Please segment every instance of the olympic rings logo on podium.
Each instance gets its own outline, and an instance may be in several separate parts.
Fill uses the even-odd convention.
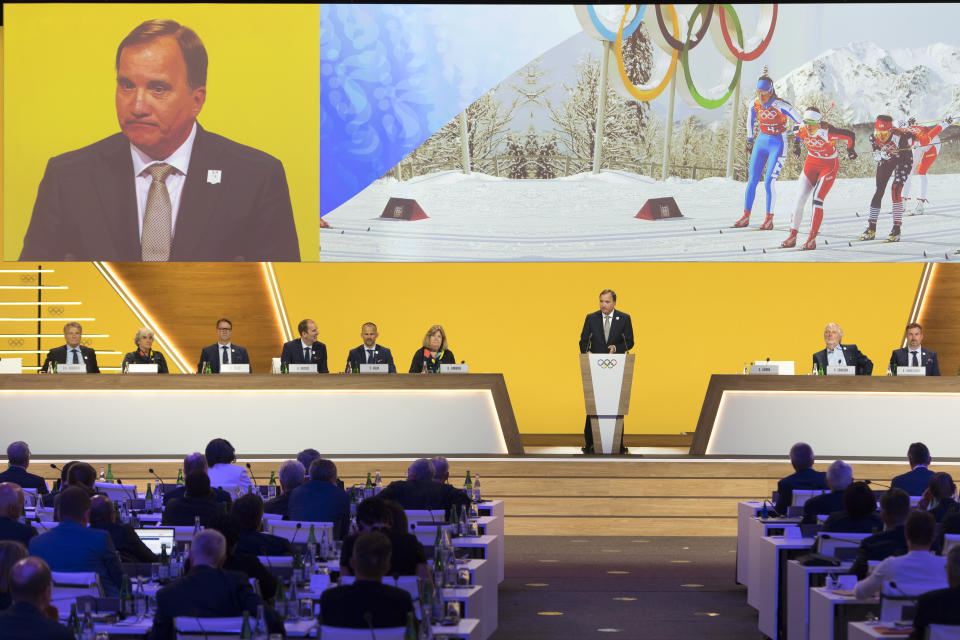
[[[616,359],[603,358],[596,361],[597,366],[603,369],[610,369],[614,368],[619,365]]]

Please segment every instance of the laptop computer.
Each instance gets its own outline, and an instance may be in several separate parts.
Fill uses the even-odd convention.
[[[162,546],[165,545],[168,553],[173,552],[175,541],[175,532],[174,528],[156,527],[138,528],[134,530],[143,543],[154,553],[158,555],[161,554]]]

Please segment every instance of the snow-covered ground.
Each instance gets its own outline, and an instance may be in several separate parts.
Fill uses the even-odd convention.
[[[779,181],[776,186],[775,231],[756,231],[763,218],[765,198],[762,182],[758,188],[750,229],[729,228],[742,214],[745,183],[721,178],[690,180],[672,178],[665,182],[614,170],[550,180],[516,180],[450,171],[421,176],[402,183],[392,178],[381,179],[323,218],[332,228],[319,230],[320,261],[750,261],[859,261],[863,263],[960,260],[960,174],[930,175],[926,214],[904,217],[901,243],[883,243],[891,227],[889,185],[885,194],[875,241],[860,242],[874,188],[874,178],[838,179],[825,201],[825,214],[816,250],[778,249],[787,234],[797,192],[797,181]],[[633,218],[648,198],[674,196],[684,218],[650,221]],[[415,198],[429,218],[415,222],[379,218],[389,197]],[[805,241],[813,210],[807,201],[798,245]],[[916,197],[920,188],[915,176],[911,195]]]

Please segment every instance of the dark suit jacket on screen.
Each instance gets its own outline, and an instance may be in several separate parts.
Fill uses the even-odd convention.
[[[0,473],[0,482],[11,482],[16,484],[23,488],[37,489],[38,495],[45,495],[49,493],[45,480],[41,476],[30,473],[24,468],[16,465],[10,465],[7,470]]]
[[[100,373],[96,357],[96,352],[92,348],[80,345],[79,348],[83,362],[86,366],[87,373]],[[56,362],[59,364],[67,364],[68,350],[67,345],[62,345],[49,351],[43,364],[41,370],[45,370],[50,362]]]
[[[377,344],[373,347],[375,352],[373,364],[387,364],[390,373],[397,373],[392,354],[389,348]],[[352,367],[353,365],[366,364],[367,358],[366,347],[362,345],[349,351],[347,362],[347,367]]]
[[[170,261],[221,261],[247,260],[300,261],[300,255],[289,192],[282,163],[270,155],[204,130],[198,123],[188,171],[183,187],[170,254]],[[20,260],[141,261],[141,250],[133,164],[129,141],[121,132],[95,143],[50,159],[41,181]],[[219,182],[209,174],[220,170]]]
[[[856,370],[856,375],[872,375],[873,365],[871,360],[857,348],[856,344],[839,344],[843,351],[845,361],[848,366],[855,366]],[[827,352],[825,348],[813,354],[813,363],[818,366],[826,370],[827,364]]]
[[[927,376],[941,376],[936,352],[921,348],[918,354],[918,360],[921,366],[925,367]],[[892,370],[895,367],[913,366],[910,363],[911,358],[910,349],[904,348],[893,350],[890,359],[890,366]]]
[[[304,359],[303,346],[299,338],[284,344],[282,349],[281,358],[282,362],[288,364],[304,364],[309,363]],[[327,352],[325,344],[319,341],[315,341],[312,346],[313,354],[310,362],[315,363],[319,373],[329,373],[327,362]]]
[[[781,515],[787,515],[787,508],[792,505],[792,493],[793,489],[808,490],[826,489],[826,473],[816,471],[812,468],[808,468],[794,473],[778,481],[777,489],[778,495],[778,499],[774,509]]]
[[[925,467],[917,467],[908,472],[896,477],[891,482],[891,488],[899,488],[905,491],[911,496],[921,496],[928,487],[930,478],[935,473]]]
[[[219,373],[222,356],[221,344],[217,343],[206,347],[202,350],[200,359],[197,369],[197,373],[202,373],[204,363],[209,362],[211,366],[211,373]],[[231,364],[250,364],[248,353],[245,348],[231,343],[230,347],[231,357]]]
[[[616,353],[623,353],[633,348],[634,340],[632,325],[630,316],[624,312],[614,309],[609,334],[609,339],[605,341],[603,327],[603,314],[599,310],[587,315],[585,319],[579,342],[580,353],[609,353],[609,345],[616,345]]]
[[[407,614],[413,612],[412,597],[404,590],[374,581],[358,580],[353,584],[332,588],[324,591],[321,597],[321,624],[337,627],[358,628],[368,628],[364,615],[369,612],[372,616],[371,627],[378,628],[401,627],[406,626]]]

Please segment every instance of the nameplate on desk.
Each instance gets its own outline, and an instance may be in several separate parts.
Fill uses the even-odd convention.
[[[926,368],[921,366],[913,367],[915,366],[902,366],[897,368],[896,376],[926,376]]]
[[[229,373],[250,373],[250,364],[220,364],[220,374]],[[314,371],[316,370],[314,366]]]
[[[148,374],[158,374],[158,364],[154,363],[149,364],[129,364],[127,367],[127,373]]]
[[[292,363],[288,365],[288,372],[291,374],[317,374],[317,368],[316,364],[305,363],[301,364],[296,364]]]
[[[389,365],[384,363],[380,363],[372,364],[361,363],[359,366],[359,373],[389,373]]]
[[[750,367],[750,375],[779,375],[780,366],[776,364],[755,364]]]
[[[468,365],[464,364],[441,364],[439,370],[440,373],[468,373],[469,371]]]
[[[57,367],[57,373],[67,373],[71,374],[82,373],[86,373],[86,364],[59,364]]]
[[[826,369],[826,375],[856,375],[856,369],[854,366],[846,365],[841,366],[839,365],[828,365]]]

